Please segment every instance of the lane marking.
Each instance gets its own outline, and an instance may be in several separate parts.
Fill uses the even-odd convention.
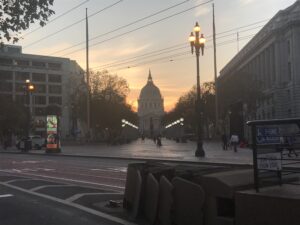
[[[69,171],[59,172],[61,171],[55,171],[55,173],[57,173],[58,175],[58,173],[66,175],[66,174],[73,175],[78,175],[87,177],[87,176],[89,177],[93,177],[107,179],[115,180],[120,181],[126,181],[126,179],[122,178],[117,178],[104,176],[92,175],[88,174],[88,170],[87,173],[77,173]],[[108,172],[114,172],[112,171],[105,171]]]
[[[5,198],[14,196],[11,194],[3,194],[5,195],[0,195],[0,198]]]
[[[125,188],[126,187],[112,185],[102,184],[87,181],[83,181],[67,178],[62,178],[50,176],[40,175],[28,173],[21,172],[23,173],[17,173],[20,174],[25,175],[38,177],[47,178],[58,180],[69,181],[79,183],[94,185],[103,187],[107,187],[119,189],[124,190]],[[5,172],[15,174],[14,172],[5,170],[0,170],[0,172]]]
[[[73,185],[69,184],[71,185],[67,184],[54,184],[50,185],[44,185],[36,187],[29,189],[32,191],[36,191],[40,190],[44,188],[51,187],[70,187],[75,186],[77,185]]]
[[[33,179],[23,178],[17,178],[19,179],[13,179],[8,181],[2,182],[4,183],[8,183],[6,184],[12,183],[18,181],[24,181],[31,180]]]
[[[1,182],[0,183],[1,184],[4,186],[17,190],[33,195],[48,199],[68,206],[76,208],[89,213],[103,218],[111,221],[125,225],[138,225],[136,224],[117,217],[115,217],[105,213],[89,208],[86,207],[72,202],[70,202],[54,197],[39,193],[24,189],[8,184]]]
[[[65,201],[72,202],[84,196],[97,195],[118,195],[123,196],[123,194],[119,193],[105,193],[101,192],[103,193],[84,193],[76,194],[66,199],[67,200]]]

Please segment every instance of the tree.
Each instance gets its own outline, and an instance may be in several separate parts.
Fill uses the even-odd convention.
[[[195,122],[196,120],[195,106],[197,97],[196,92],[196,85],[191,90],[181,96],[178,100],[173,110],[165,115],[164,122],[167,124],[182,117],[184,118],[185,126],[188,132],[195,132],[197,123]],[[215,87],[214,82],[205,82],[201,87],[201,96],[202,106],[201,111],[203,114],[203,122],[205,126],[207,134],[211,124],[215,124]]]
[[[23,106],[22,104],[18,104],[14,102],[10,99],[6,97],[0,97],[0,105],[6,107],[0,107],[0,136],[9,134],[10,133],[19,133],[24,131],[27,129],[29,118],[29,113],[28,109]]]
[[[123,78],[116,75],[110,74],[107,70],[99,72],[91,72],[90,85],[90,106],[91,128],[98,133],[103,132],[107,130],[112,133],[113,137],[119,135],[121,130],[121,120],[125,119],[133,123],[137,123],[137,114],[132,110],[131,106],[126,103],[126,98],[130,90],[127,81]],[[76,108],[78,110],[77,114],[83,116],[80,118],[86,120],[86,93],[82,92],[79,97]]]
[[[54,0],[29,0],[25,1],[21,0],[2,0],[0,4],[0,42],[3,42],[3,38],[9,41],[12,39],[14,43],[18,41],[20,32],[25,30],[29,28],[30,24],[35,22],[39,22],[40,26],[44,26],[48,20],[48,17],[55,13],[49,7],[53,5]]]

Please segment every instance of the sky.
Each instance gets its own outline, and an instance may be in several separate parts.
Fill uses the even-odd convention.
[[[128,82],[131,91],[126,101],[137,108],[137,101],[141,88],[146,84],[149,68],[155,84],[160,88],[164,101],[166,111],[171,110],[180,96],[191,89],[196,83],[196,56],[191,54],[188,37],[197,20],[201,27],[201,31],[207,39],[204,55],[200,57],[200,83],[214,80],[213,54],[212,41],[212,2],[215,6],[217,42],[217,67],[218,73],[251,38],[279,11],[293,4],[295,0],[155,0],[54,0],[53,9],[56,13],[49,18],[49,22],[45,27],[38,29],[38,25],[34,24],[27,30],[22,33],[23,38],[16,44],[23,46],[23,53],[67,57],[77,61],[82,68],[86,69],[85,40],[86,36],[84,19],[87,7],[89,18],[89,49],[90,69],[96,71],[107,69],[112,73],[125,78]],[[237,42],[237,33],[240,38]]]

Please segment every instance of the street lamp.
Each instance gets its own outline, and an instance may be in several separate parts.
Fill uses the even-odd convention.
[[[197,94],[196,107],[197,129],[197,148],[195,154],[196,157],[205,157],[205,153],[203,148],[202,131],[202,119],[201,106],[200,85],[200,77],[199,64],[200,48],[202,56],[204,53],[205,39],[203,34],[199,35],[201,30],[199,25],[197,21],[196,24],[194,28],[194,32],[195,33],[191,32],[189,39],[192,54],[193,54],[195,50],[196,55],[197,73]]]
[[[35,90],[35,88],[34,83],[33,85],[29,79],[28,79],[25,81],[26,85],[26,91],[29,97],[29,116],[30,124],[29,128],[28,133],[30,133],[30,129],[32,124],[33,118],[33,109],[32,94]]]

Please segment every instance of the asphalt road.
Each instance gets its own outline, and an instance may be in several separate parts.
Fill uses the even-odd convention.
[[[32,155],[6,154],[1,154],[0,161],[0,225],[40,225],[47,224],[51,225],[72,224],[132,224],[127,221],[126,216],[120,207],[116,209],[110,209],[104,206],[110,200],[114,200],[118,201],[122,200],[126,178],[127,164],[132,161],[69,157],[59,157]]]
[[[88,213],[77,208],[53,201],[37,196],[30,194],[4,186],[1,183],[0,188],[0,224],[3,225],[60,225],[64,224],[81,225],[115,225],[120,224],[103,218],[99,216]]]
[[[110,190],[123,191],[124,189],[126,178],[126,172],[128,163],[133,161],[123,160],[95,159],[91,158],[65,157],[53,157],[45,155],[40,156],[38,155],[1,154],[0,161],[0,172],[5,172],[14,175],[20,175],[34,178],[51,180],[79,184],[85,186],[91,186]]]
[[[83,157],[40,155],[12,154],[1,153],[0,156],[0,225],[32,225],[36,224],[40,225],[47,224],[51,225],[60,224],[120,224],[131,225],[126,214],[122,209],[121,203],[117,208],[106,207],[110,200],[114,200],[117,204],[122,202],[126,179],[127,167],[128,163],[140,161],[138,160],[131,160]],[[197,164],[196,167],[220,167],[212,165],[201,165]]]

